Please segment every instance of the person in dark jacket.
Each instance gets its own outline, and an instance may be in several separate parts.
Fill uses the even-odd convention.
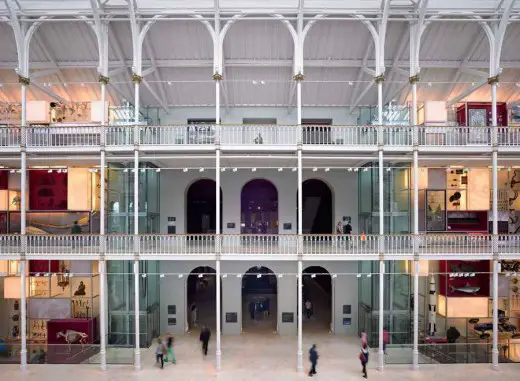
[[[200,334],[200,340],[202,343],[202,350],[204,355],[207,356],[208,350],[208,346],[211,334],[211,333],[210,329],[206,326],[204,325]]]
[[[362,367],[363,378],[367,378],[367,373],[366,366],[368,362],[369,356],[369,352],[367,342],[363,343],[359,354],[359,357]]]
[[[319,357],[316,348],[316,344],[313,344],[310,350],[309,351],[309,359],[311,363],[311,368],[309,372],[309,376],[311,377],[315,374],[317,373],[316,370],[317,361]]]

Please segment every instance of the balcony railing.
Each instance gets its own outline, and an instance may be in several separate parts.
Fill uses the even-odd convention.
[[[400,148],[412,148],[415,139],[417,144],[422,147],[490,147],[495,143],[500,147],[520,147],[520,127],[483,127],[365,126],[307,126],[285,125],[222,125],[130,126],[70,126],[64,127],[34,126],[26,127],[24,131],[21,127],[8,127],[0,128],[0,147],[18,148],[24,143],[30,148],[36,149],[76,147],[96,147],[103,144],[109,147],[129,147],[137,143],[143,146],[214,146],[218,141],[221,145],[236,147],[266,146],[275,147],[292,147],[301,142],[305,147],[328,146],[342,147],[369,146],[374,147],[378,145]]]
[[[180,235],[149,234],[136,236],[124,235],[27,235],[25,240],[21,235],[0,235],[0,256],[17,254],[21,253],[22,243],[27,242],[26,253],[30,255],[46,255],[96,256],[102,253],[113,256],[132,256],[137,253],[144,256],[193,255],[221,253],[225,255],[297,255],[300,241],[303,255],[373,256],[382,253],[388,256],[412,256],[415,252],[421,256],[491,256],[495,250],[504,257],[520,255],[520,235],[491,235],[487,234],[477,235],[449,234],[421,234],[416,236],[412,234],[390,235],[381,236],[377,235],[305,235],[301,237],[292,234],[268,235]]]

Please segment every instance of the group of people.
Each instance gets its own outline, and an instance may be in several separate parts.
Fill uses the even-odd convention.
[[[164,363],[173,362],[171,363],[176,364],[176,358],[173,347],[174,339],[172,335],[168,333],[162,337],[157,338],[156,352],[156,364],[160,365],[160,369],[164,369]],[[203,356],[207,356],[208,352],[208,348],[211,335],[210,329],[204,324],[200,333],[199,340],[201,343]]]
[[[360,334],[361,342],[361,348],[358,356],[362,367],[363,379],[368,377],[367,369],[367,365],[369,360],[369,351],[367,334],[364,328]],[[316,369],[318,358],[319,358],[316,344],[313,344],[309,351],[309,359],[311,366],[308,374],[311,378],[316,373]],[[386,355],[386,347],[389,340],[389,334],[386,328],[383,332],[383,351]]]
[[[258,299],[254,300],[249,303],[249,309],[251,320],[255,320],[256,322],[256,314],[260,312],[264,320],[267,320],[270,315],[270,301],[269,297],[264,299]]]

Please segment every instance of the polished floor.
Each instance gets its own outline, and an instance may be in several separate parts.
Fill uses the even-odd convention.
[[[153,349],[142,350],[142,370],[136,373],[131,365],[110,365],[107,372],[99,371],[99,365],[29,365],[27,372],[20,372],[18,365],[0,365],[1,378],[11,381],[26,380],[42,381],[69,380],[73,371],[75,381],[89,381],[95,376],[97,380],[124,381],[166,379],[191,381],[212,380],[217,378],[215,366],[215,343],[213,339],[210,344],[210,353],[207,358],[201,355],[197,334],[189,334],[178,338],[176,346],[177,365],[167,364],[162,371],[155,364]],[[296,373],[296,341],[292,338],[285,338],[274,335],[245,334],[237,337],[222,337],[222,371],[218,376],[218,380],[231,381],[244,381],[251,380],[288,381],[308,378],[305,373]],[[493,370],[489,364],[463,365],[422,365],[419,371],[413,371],[409,365],[387,365],[383,373],[376,371],[377,355],[374,350],[369,366],[369,378],[377,380],[419,380],[423,381],[443,380],[466,381],[470,373],[472,381],[487,381],[498,376],[501,381],[519,380],[520,364],[501,364],[498,372]],[[358,345],[358,338],[342,338],[321,334],[309,334],[304,337],[304,369],[308,371],[307,351],[312,343],[317,343],[319,352],[318,374],[314,377],[323,380],[349,380],[362,379],[357,355]]]

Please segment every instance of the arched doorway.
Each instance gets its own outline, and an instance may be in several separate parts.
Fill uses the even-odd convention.
[[[201,266],[192,270],[186,280],[187,326],[189,330],[199,330],[202,325],[206,325],[212,329],[216,328],[216,271],[211,267],[205,266]]]
[[[278,311],[277,304],[277,278],[271,269],[261,266],[256,266],[247,270],[242,279],[242,327],[243,331],[248,332],[269,333],[277,331],[277,315]]]
[[[278,192],[276,188],[270,181],[263,179],[254,179],[245,184],[241,193],[241,234],[278,234]]]
[[[332,278],[329,272],[324,268],[320,266],[310,266],[303,270],[303,325],[303,329],[308,332],[328,332],[332,330],[333,316],[333,292]],[[309,300],[310,305],[306,304]],[[308,306],[311,307],[309,312]]]
[[[317,179],[309,179],[304,181],[302,185],[303,193],[303,214],[303,234],[332,234],[334,230],[333,196],[330,187],[324,181]],[[298,209],[298,198],[297,201],[296,209]],[[297,212],[297,220],[299,215]]]
[[[214,180],[208,179],[200,179],[191,184],[186,193],[186,234],[214,234],[216,230],[216,184]],[[220,221],[222,227],[222,190],[220,190],[220,198],[221,210]]]

